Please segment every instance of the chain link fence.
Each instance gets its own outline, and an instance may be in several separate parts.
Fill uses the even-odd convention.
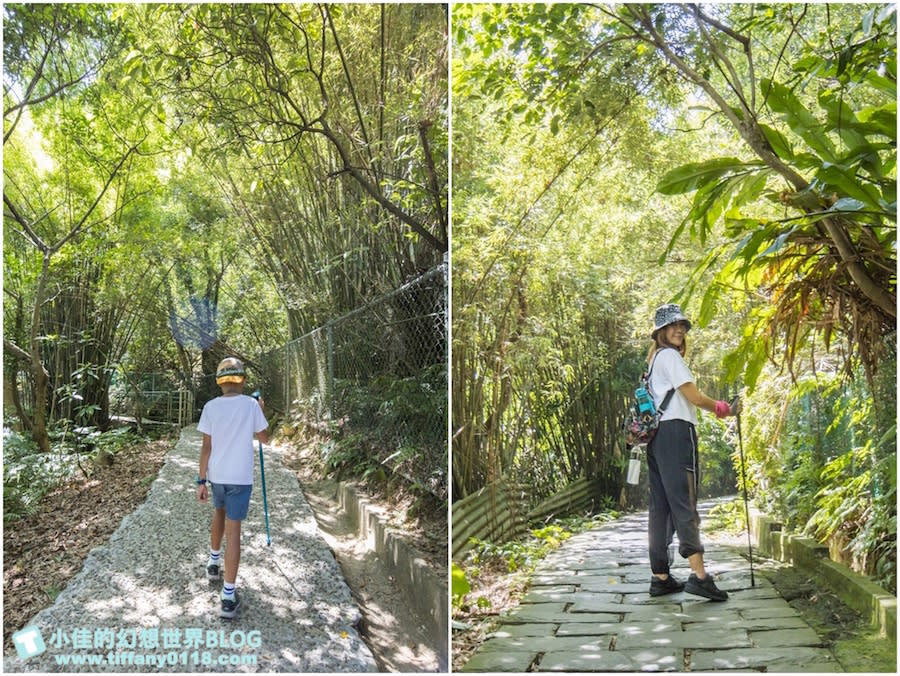
[[[299,338],[259,358],[267,406],[301,416],[303,420],[329,424],[345,445],[354,443],[392,471],[397,472],[444,500],[448,497],[447,468],[448,302],[447,263],[432,269],[394,291]],[[334,452],[334,445],[327,444],[328,452]]]

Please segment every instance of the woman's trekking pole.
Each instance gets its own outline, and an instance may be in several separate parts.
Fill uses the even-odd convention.
[[[736,418],[742,481],[743,487],[743,497],[745,509],[745,516],[748,544],[748,550],[750,566],[751,587],[755,587],[755,582],[753,566],[752,544],[750,526],[745,463],[742,438],[740,412],[739,409],[735,416]],[[731,406],[734,406],[739,402],[736,396]]]
[[[269,522],[265,479],[262,442],[258,440],[259,448],[260,469],[262,489],[264,508],[265,522],[267,541],[267,546],[271,546],[271,540],[269,526]]]

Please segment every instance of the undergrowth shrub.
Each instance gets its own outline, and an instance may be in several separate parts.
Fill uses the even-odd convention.
[[[341,423],[334,426],[334,444],[328,453],[327,464],[330,470],[364,479],[394,472],[401,474],[415,486],[443,499],[447,498],[447,444],[446,440],[447,386],[445,365],[438,364],[423,369],[411,377],[379,376],[362,385],[344,380],[335,380],[335,407]]]
[[[4,426],[3,433],[3,489],[4,523],[15,520],[33,513],[42,497],[52,489],[78,472],[77,464],[73,462],[69,454],[57,452],[42,453],[32,440]]]
[[[591,529],[618,517],[620,513],[613,509],[607,509],[596,514],[574,516],[555,519],[548,524],[531,529],[528,534],[518,539],[502,543],[493,543],[473,538],[473,546],[460,564],[453,562],[451,573],[451,589],[453,609],[459,612],[476,612],[490,609],[490,601],[478,592],[478,582],[486,570],[499,570],[524,582],[529,578],[540,561],[574,535]]]
[[[699,450],[700,474],[700,497],[713,497],[734,494],[736,485],[735,471],[732,465],[732,452],[734,448],[734,441],[730,436],[726,423],[710,414],[699,415],[697,429]]]
[[[753,419],[759,423],[750,432],[748,479],[754,480],[758,504],[782,520],[790,530],[805,533],[840,550],[845,561],[857,572],[870,576],[878,583],[896,594],[896,393],[896,357],[891,341],[886,341],[885,356],[871,385],[860,368],[853,379],[821,374],[809,376],[792,385],[772,379],[754,395]]]
[[[102,432],[92,427],[78,428],[77,433],[65,427],[55,427],[51,432],[51,453],[43,453],[31,439],[5,426],[3,432],[3,484],[4,522],[13,521],[33,513],[44,495],[61,485],[77,477],[89,475],[93,470],[93,461],[100,455],[113,456],[125,448],[147,440],[125,428]]]

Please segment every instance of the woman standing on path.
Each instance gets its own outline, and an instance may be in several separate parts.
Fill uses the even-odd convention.
[[[692,326],[677,304],[665,304],[656,309],[654,320],[653,342],[648,359],[650,366],[650,390],[658,409],[671,390],[668,404],[662,414],[656,435],[648,446],[648,457],[650,496],[648,527],[650,560],[652,574],[650,596],[657,596],[682,591],[723,602],[728,598],[727,592],[720,590],[705,570],[703,558],[704,548],[700,540],[700,519],[696,508],[699,483],[699,465],[696,429],[698,407],[714,413],[719,419],[736,413],[726,402],[713,400],[698,389],[691,372],[684,360],[686,349],[685,335]],[[668,543],[671,537],[670,519],[678,535],[680,556],[688,559],[692,572],[686,583],[680,582],[669,573]]]

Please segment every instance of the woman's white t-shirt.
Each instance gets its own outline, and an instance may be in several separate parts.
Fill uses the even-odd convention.
[[[660,419],[661,421],[679,419],[697,425],[696,407],[677,389],[683,384],[694,381],[692,374],[678,351],[672,348],[663,348],[657,352],[652,363],[652,368],[649,381],[651,394],[658,409],[670,388],[676,389]]]
[[[235,396],[221,396],[206,403],[203,409],[198,425],[198,431],[211,436],[211,453],[206,477],[213,483],[245,485],[253,485],[254,447],[254,435],[266,429],[268,424],[257,400],[242,394]]]

